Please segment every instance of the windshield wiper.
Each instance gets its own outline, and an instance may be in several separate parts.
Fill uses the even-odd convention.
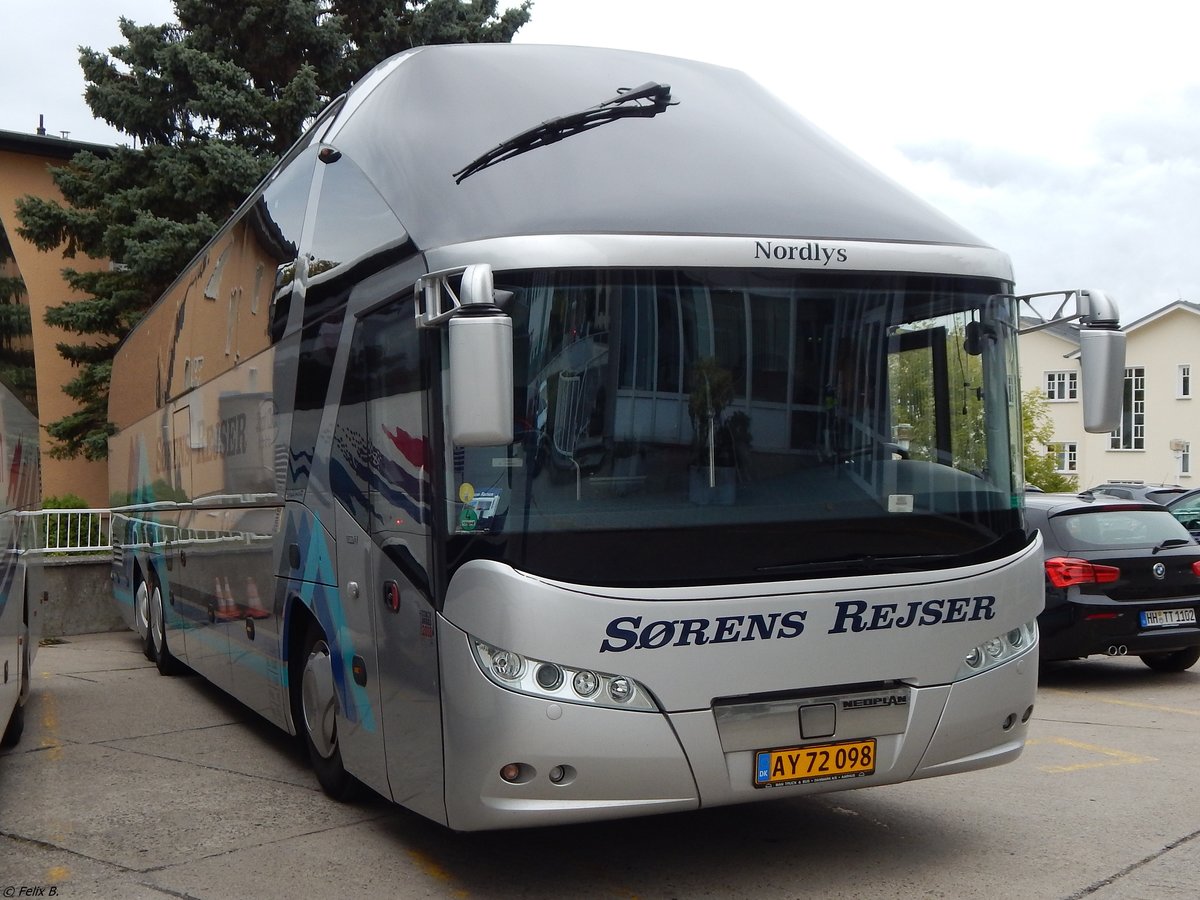
[[[671,100],[670,86],[649,81],[638,88],[622,90],[614,97],[584,111],[553,118],[508,139],[477,158],[453,174],[457,184],[476,172],[513,157],[618,119],[633,117],[652,117],[679,103]]]
[[[1152,556],[1163,550],[1170,548],[1184,546],[1194,542],[1190,539],[1178,538],[1168,538],[1158,545],[1152,551]]]

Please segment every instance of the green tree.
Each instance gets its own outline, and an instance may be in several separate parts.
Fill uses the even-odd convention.
[[[103,155],[84,152],[51,171],[66,203],[30,197],[19,200],[20,234],[45,252],[61,247],[65,257],[108,258],[116,263],[110,271],[63,270],[66,282],[84,297],[49,307],[45,321],[81,337],[77,343],[59,343],[58,351],[76,367],[76,376],[63,389],[80,404],[78,411],[47,425],[55,457],[104,458],[113,427],[106,419],[111,360],[121,339],[325,105],[387,56],[426,43],[507,42],[530,17],[530,0],[499,13],[497,0],[252,0],[234,5],[211,0],[174,0],[177,21],[161,25],[138,25],[122,17],[119,27],[125,42],[104,53],[82,48],[79,57],[86,81],[85,98],[94,114],[136,141]]]
[[[1056,471],[1055,455],[1047,450],[1053,439],[1053,422],[1048,410],[1045,398],[1039,389],[1030,389],[1022,394],[1022,433],[1024,454],[1025,481],[1049,492],[1078,492],[1078,479]]]

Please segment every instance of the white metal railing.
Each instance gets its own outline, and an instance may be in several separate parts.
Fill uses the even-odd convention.
[[[38,549],[50,554],[106,554],[112,551],[111,522],[110,509],[43,509],[35,511],[18,513],[22,517],[32,520],[33,540]]]
[[[85,509],[46,509],[16,512],[15,516],[26,521],[21,538],[21,547],[50,555],[107,555],[115,552],[119,561],[126,547],[154,550],[175,545],[204,546],[259,546],[273,542],[280,523],[271,531],[200,529],[159,522],[153,519],[129,516],[127,508],[111,509],[89,508]],[[114,543],[114,526],[117,530],[117,539]]]

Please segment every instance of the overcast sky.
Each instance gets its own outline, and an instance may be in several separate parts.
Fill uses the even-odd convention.
[[[621,47],[705,60],[745,70],[817,125],[1013,259],[1019,291],[1099,286],[1117,297],[1126,323],[1178,298],[1200,303],[1200,59],[1195,43],[1200,16],[1178,1],[1007,2],[810,2],[775,0],[534,0],[532,19],[517,41]],[[83,101],[77,47],[105,50],[120,40],[116,24],[121,14],[143,25],[173,18],[170,0],[0,0],[0,130],[33,132],[43,114],[48,132],[86,141],[119,142],[122,137],[92,116]]]

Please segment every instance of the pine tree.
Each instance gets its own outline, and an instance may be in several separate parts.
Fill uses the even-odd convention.
[[[79,57],[87,85],[84,96],[94,114],[134,139],[136,147],[120,147],[105,155],[83,152],[51,171],[66,203],[25,196],[18,202],[19,234],[45,252],[61,247],[65,257],[108,258],[116,263],[109,272],[63,271],[67,283],[85,296],[48,308],[46,321],[82,338],[78,343],[59,343],[58,351],[76,367],[77,375],[63,390],[81,404],[78,411],[47,426],[55,457],[104,458],[113,427],[107,420],[108,386],[112,358],[121,339],[325,105],[387,56],[425,43],[506,42],[529,20],[530,0],[498,14],[498,0],[253,0],[238,5],[206,0],[174,0],[177,21],[161,25],[138,25],[122,17],[119,27],[125,42],[104,53],[85,48]]]

